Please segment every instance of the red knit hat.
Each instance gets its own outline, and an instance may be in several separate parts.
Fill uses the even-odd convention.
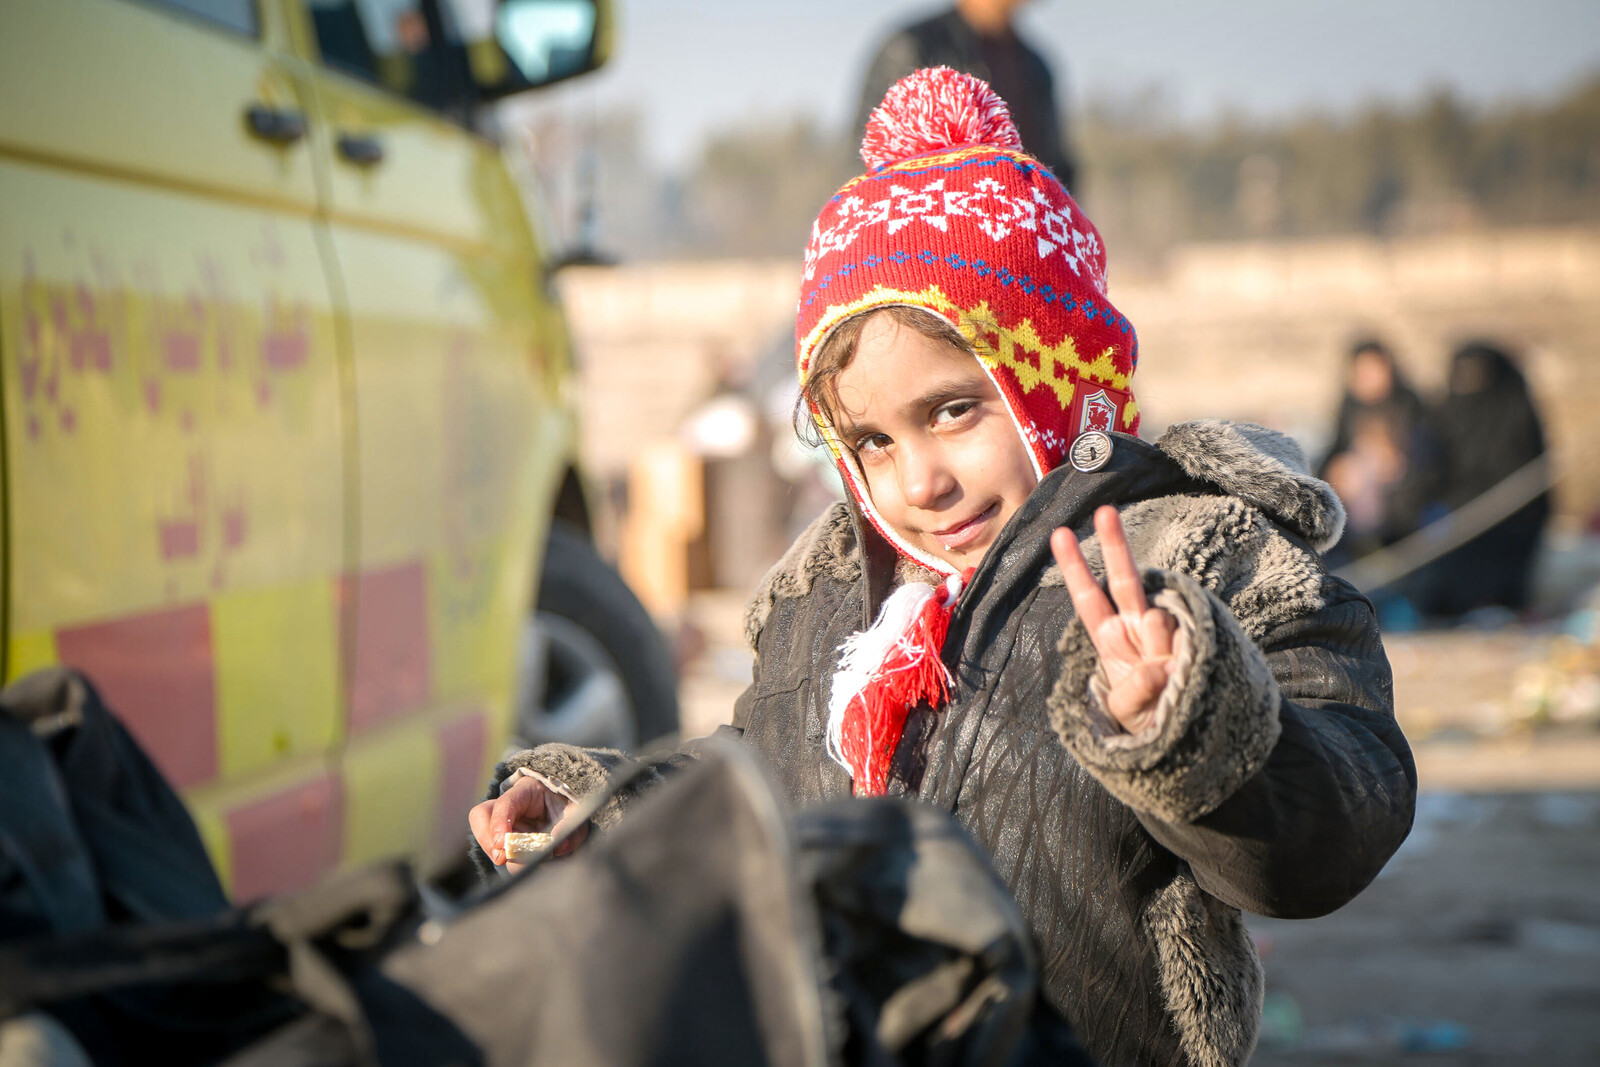
[[[1004,398],[1040,477],[1061,463],[1075,437],[1086,430],[1137,432],[1139,416],[1130,386],[1138,355],[1135,331],[1105,297],[1106,257],[1098,232],[1053,174],[1023,151],[1004,102],[979,78],[938,67],[916,71],[893,86],[867,123],[861,154],[869,170],[837,191],[816,219],[805,256],[796,327],[798,374],[804,386],[813,356],[832,330],[854,314],[890,305],[918,306],[946,317],[967,340]],[[942,574],[953,573],[950,565],[906,543],[876,514],[858,470],[821,411],[813,407],[813,417],[854,497],[877,528],[901,553]]]
[[[1076,436],[1088,430],[1137,432],[1139,416],[1130,388],[1138,351],[1134,330],[1105,297],[1106,258],[1098,233],[1057,179],[1022,149],[1004,102],[978,78],[942,67],[916,71],[891,88],[868,122],[861,153],[869,171],[845,185],[821,210],[807,248],[796,323],[798,373],[803,387],[814,355],[834,328],[856,314],[890,305],[918,306],[945,317],[968,340],[1004,399],[1040,478],[1061,463]],[[873,625],[846,640],[830,690],[826,745],[831,756],[850,771],[857,794],[882,794],[910,707],[943,705],[952,680],[942,660],[942,647],[963,580],[949,564],[911,545],[877,514],[860,472],[819,407],[811,413],[856,502],[882,535],[903,554],[948,577],[942,588],[911,581],[887,599]]]

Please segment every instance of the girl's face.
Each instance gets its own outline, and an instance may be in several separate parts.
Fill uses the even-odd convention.
[[[1028,451],[996,386],[972,354],[904,327],[886,315],[875,315],[863,325],[852,362],[837,376],[835,429],[841,441],[854,453],[876,510],[907,542],[960,570],[976,566],[1004,526],[1038,483]]]

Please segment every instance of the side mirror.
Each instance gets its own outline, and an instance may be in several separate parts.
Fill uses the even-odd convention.
[[[614,24],[611,0],[443,0],[450,8],[465,44],[471,73],[481,100],[493,100],[559,82],[599,68],[610,56]]]

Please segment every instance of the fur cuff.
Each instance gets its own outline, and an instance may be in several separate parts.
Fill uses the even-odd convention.
[[[1108,747],[1132,748],[1147,744],[1159,736],[1165,723],[1170,720],[1190,678],[1194,659],[1194,616],[1180,594],[1166,588],[1151,598],[1150,603],[1166,610],[1173,615],[1178,625],[1174,635],[1172,657],[1177,667],[1159,696],[1152,722],[1137,734],[1127,732],[1108,709],[1110,684],[1103,669],[1097,667],[1089,682],[1087,712],[1093,734]]]
[[[524,767],[554,781],[579,800],[608,787],[614,777],[636,767],[636,762],[620,751],[600,748],[586,748],[560,743],[551,743],[516,753],[496,766],[483,799],[490,800],[499,797],[504,782]],[[651,767],[632,777],[594,813],[590,821],[593,830],[604,832],[616,825],[633,799],[662,779],[661,767]],[[495,867],[469,833],[469,853],[480,874],[486,878],[494,876]]]
[[[1168,590],[1181,596],[1194,626],[1189,633],[1192,662],[1150,739],[1141,745],[1107,744],[1096,729],[1090,706],[1090,682],[1098,668],[1098,655],[1081,621],[1074,617],[1057,646],[1065,661],[1049,702],[1051,723],[1071,753],[1109,792],[1131,808],[1170,822],[1191,822],[1218,807],[1264,764],[1279,736],[1279,691],[1261,651],[1245,634],[1229,610],[1189,577],[1169,571],[1146,571],[1144,579],[1147,594],[1154,600]]]

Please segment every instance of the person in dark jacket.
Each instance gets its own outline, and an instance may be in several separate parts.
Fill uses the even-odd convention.
[[[1446,395],[1430,414],[1430,425],[1440,442],[1445,468],[1440,500],[1447,509],[1458,509],[1545,455],[1546,447],[1542,422],[1526,380],[1510,353],[1494,342],[1476,341],[1461,346],[1453,355]],[[1431,565],[1414,583],[1414,602],[1425,614],[1450,616],[1493,605],[1518,610],[1527,606],[1533,562],[1551,510],[1550,492],[1542,491],[1517,510]]]
[[[760,753],[789,804],[876,793],[913,798],[953,815],[992,858],[1038,942],[1043,994],[1102,1064],[1243,1065],[1253,1051],[1263,998],[1262,970],[1240,913],[1312,918],[1343,906],[1373,879],[1410,830],[1416,783],[1414,763],[1392,713],[1392,680],[1368,600],[1324,569],[1318,553],[1339,538],[1344,510],[1286,436],[1217,419],[1175,425],[1152,444],[1140,439],[1131,382],[1138,352],[1132,327],[1105,297],[1105,256],[1097,234],[1055,177],[1022,152],[1003,105],[980,81],[948,71],[919,71],[896,86],[863,142],[868,169],[824,207],[807,250],[795,332],[806,418],[832,453],[849,494],[814,523],[764,579],[745,613],[756,668],[729,730]],[[506,830],[555,828],[625,760],[622,754],[549,744],[503,761],[470,820],[484,862],[504,863]],[[626,815],[626,797],[601,807],[583,832],[604,833]]]
[[[1052,71],[1042,56],[1016,33],[1012,18],[1026,0],[960,0],[953,8],[898,30],[883,43],[869,65],[862,89],[854,130],[863,130],[873,109],[882,101],[888,88],[913,71],[941,65],[974,75],[991,85],[1008,104],[1011,117],[1032,156],[1047,166],[1069,190],[1077,190],[1077,167],[1063,128]]]

